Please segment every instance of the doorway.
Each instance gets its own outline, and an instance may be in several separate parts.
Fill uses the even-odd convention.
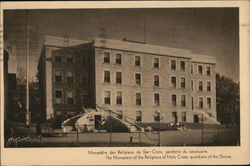
[[[101,127],[101,115],[95,115],[94,121],[95,119],[94,123],[95,125],[95,129],[100,129]]]
[[[198,115],[194,115],[194,121],[195,123],[199,123],[199,116]]]

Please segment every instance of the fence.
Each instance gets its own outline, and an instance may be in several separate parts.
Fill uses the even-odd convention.
[[[155,146],[180,146],[203,145],[237,145],[239,141],[239,133],[229,130],[206,129],[204,130],[197,129],[193,130],[157,130],[145,132],[140,131],[132,132],[125,132],[108,130],[108,131],[101,128],[97,129],[96,130],[94,125],[89,125],[65,126],[61,129],[54,129],[48,124],[43,124],[39,126],[35,125],[29,125],[29,127],[22,125],[17,125],[13,126],[14,132],[9,134],[9,135],[5,140],[5,147],[17,147],[21,144],[38,143],[105,143],[103,144],[112,143],[122,143],[127,145],[137,143],[137,145],[143,143],[144,145]]]

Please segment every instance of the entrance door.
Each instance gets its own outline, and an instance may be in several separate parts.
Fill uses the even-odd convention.
[[[172,118],[174,123],[177,123],[178,121],[177,112],[172,112]]]
[[[199,116],[198,115],[194,115],[194,121],[195,123],[199,123]]]
[[[95,129],[100,129],[101,127],[101,115],[95,115],[95,122],[94,120],[95,124]]]

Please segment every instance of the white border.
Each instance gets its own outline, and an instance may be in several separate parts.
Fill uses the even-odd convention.
[[[1,2],[1,26],[3,23],[3,9],[51,9],[62,8],[67,9],[78,8],[173,8],[184,7],[188,8],[195,7],[240,7],[240,82],[241,122],[241,146],[237,147],[175,147],[176,150],[191,149],[207,150],[212,153],[219,152],[232,155],[232,159],[209,160],[203,159],[190,161],[182,160],[146,160],[148,161],[139,160],[135,163],[135,161],[124,160],[120,161],[107,161],[97,156],[89,155],[87,153],[88,148],[29,148],[7,149],[1,148],[1,164],[6,165],[74,165],[86,165],[97,164],[101,165],[106,164],[115,165],[124,164],[152,164],[156,165],[161,164],[219,164],[249,164],[249,109],[250,111],[249,102],[249,93],[250,95],[249,86],[250,77],[249,68],[249,1],[207,1],[201,2],[195,1],[183,2],[185,1],[163,2],[152,1],[140,2],[129,1],[125,2],[124,1],[116,2],[78,2],[74,1],[62,2],[50,2]],[[3,136],[3,111],[1,111],[1,136]],[[120,150],[145,149],[145,147],[141,148],[135,148],[121,147]],[[4,99],[1,95],[1,110],[3,110]],[[1,78],[3,77],[3,63],[1,63]],[[3,79],[1,79],[1,92],[4,88]],[[117,149],[115,148],[101,148],[106,150]],[[169,147],[160,147],[162,150],[171,148]],[[3,42],[1,37],[1,48],[3,48]],[[3,139],[1,139],[1,145],[3,145]],[[1,50],[1,55],[3,55],[3,50]],[[154,147],[154,149],[158,149],[158,147]],[[99,148],[91,148],[95,150]],[[149,147],[148,149],[153,149]]]

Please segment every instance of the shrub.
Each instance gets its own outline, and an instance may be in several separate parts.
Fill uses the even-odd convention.
[[[52,120],[52,128],[57,129],[61,128],[62,121],[63,121],[61,116],[58,116]]]
[[[108,132],[129,132],[129,128],[124,124],[120,121],[112,117],[108,117],[106,121],[102,126],[101,129],[103,129],[107,131]]]

